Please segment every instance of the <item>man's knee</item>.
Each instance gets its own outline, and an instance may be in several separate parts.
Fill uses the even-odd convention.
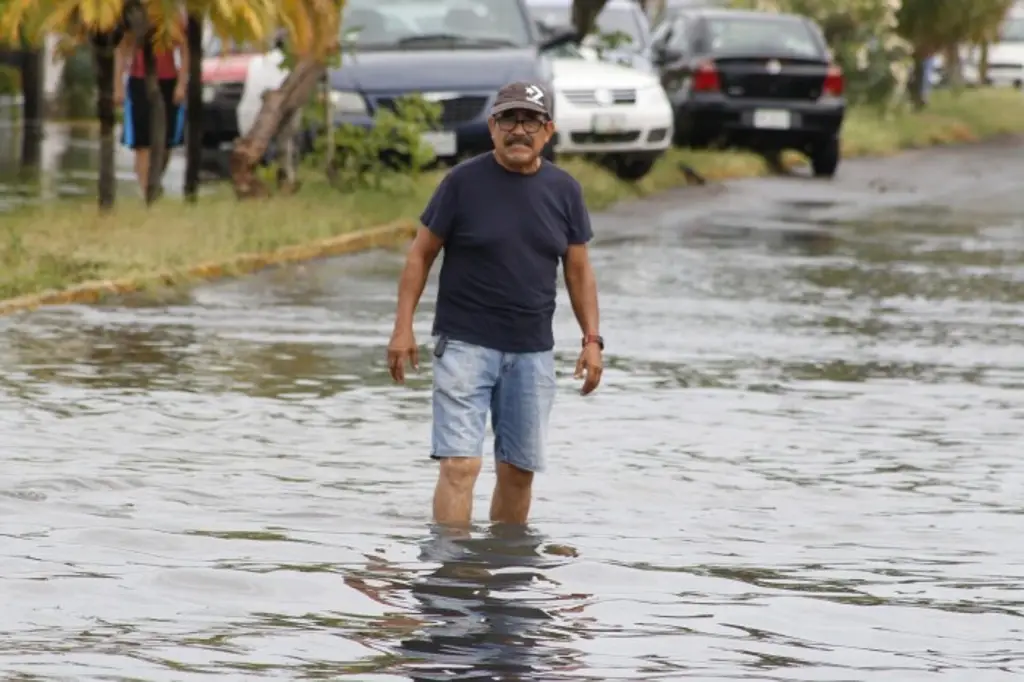
[[[481,469],[482,461],[480,457],[447,457],[440,460],[440,480],[449,486],[458,489],[472,489]]]
[[[534,477],[534,472],[519,467],[511,463],[498,461],[497,466],[497,476],[499,485],[507,489],[514,490],[527,490],[531,487]]]

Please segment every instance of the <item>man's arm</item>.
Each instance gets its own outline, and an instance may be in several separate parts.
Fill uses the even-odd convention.
[[[395,322],[395,330],[411,330],[415,311],[422,294],[431,268],[443,246],[443,240],[426,227],[421,226],[408,252],[399,283],[397,308]]]
[[[569,244],[563,260],[564,277],[574,313],[584,336],[599,334],[599,318],[596,281],[591,264],[587,245],[593,236],[589,213],[586,207],[581,187],[578,182],[573,181],[569,197],[569,213],[570,217]]]
[[[598,298],[596,281],[589,257],[587,244],[573,244],[568,247],[564,262],[564,277],[574,314],[584,336],[599,334],[599,317]]]

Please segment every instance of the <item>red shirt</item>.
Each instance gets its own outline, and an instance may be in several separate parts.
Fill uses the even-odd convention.
[[[155,53],[157,73],[158,78],[162,80],[177,78],[178,70],[175,59],[176,50],[173,49],[164,51],[155,48]],[[144,62],[143,51],[140,47],[134,54],[129,75],[133,78],[145,78],[145,67]]]

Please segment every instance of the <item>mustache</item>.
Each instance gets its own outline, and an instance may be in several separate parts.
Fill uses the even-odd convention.
[[[533,141],[532,137],[525,135],[508,135],[504,141],[506,146],[512,146],[517,144],[521,144],[532,147],[533,145]]]

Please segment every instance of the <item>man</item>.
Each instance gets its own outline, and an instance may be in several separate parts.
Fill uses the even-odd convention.
[[[603,342],[599,332],[597,289],[586,246],[593,233],[579,183],[565,171],[540,157],[554,132],[547,91],[534,83],[514,82],[499,90],[488,123],[495,150],[460,163],[445,176],[423,213],[400,280],[394,330],[388,348],[389,369],[395,381],[404,382],[406,364],[419,366],[412,319],[434,259],[444,249],[434,325],[433,426],[431,457],[441,462],[433,503],[434,521],[449,526],[469,525],[474,484],[479,473],[488,410],[494,432],[497,481],[489,514],[493,523],[526,524],[534,474],[543,470],[547,424],[556,391],[552,320],[555,308],[558,262],[563,262],[566,286],[583,336],[575,377],[585,378],[581,392],[585,396],[596,389],[601,379]]]
[[[145,80],[145,70],[142,47],[137,47],[135,36],[127,30],[115,54],[115,74],[114,93],[115,105],[124,105],[122,143],[135,152],[134,166],[137,179],[144,196],[148,182],[151,141],[151,114]],[[163,167],[165,171],[170,158],[170,150],[184,143],[185,112],[183,106],[187,91],[189,55],[187,45],[182,41],[176,41],[170,50],[154,47],[157,76],[165,112],[166,150]]]

